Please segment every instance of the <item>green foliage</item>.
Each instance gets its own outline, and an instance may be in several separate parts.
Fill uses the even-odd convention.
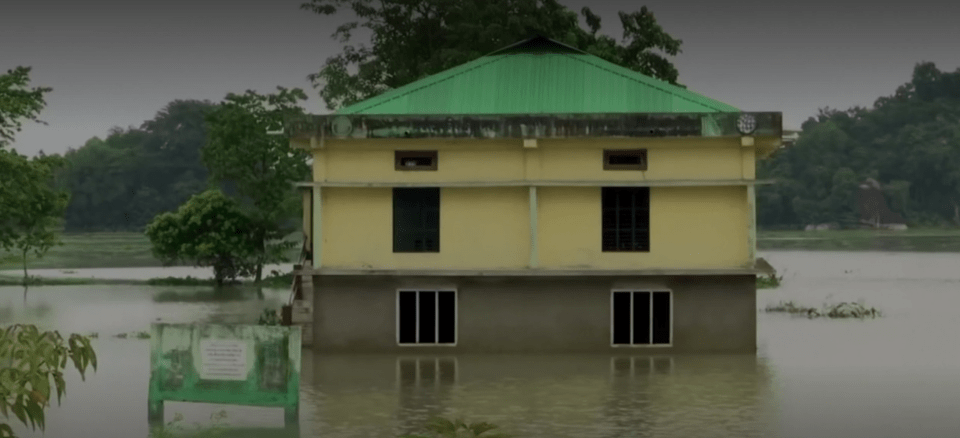
[[[756,283],[758,289],[770,289],[779,287],[781,284],[784,276],[777,276],[775,273],[764,276],[757,276]]]
[[[37,87],[29,88],[31,67],[19,66],[0,75],[0,150],[13,142],[15,134],[20,131],[24,120],[29,120],[41,123],[45,123],[38,119],[39,114],[46,107],[45,95],[53,89],[46,87]]]
[[[175,100],[164,107],[153,119],[146,121],[138,128],[113,128],[106,139],[94,137],[79,148],[69,150],[64,156],[70,165],[59,174],[61,187],[71,190],[73,195],[66,212],[65,228],[69,231],[132,230],[140,232],[158,214],[174,210],[192,196],[206,190],[208,174],[200,158],[200,152],[206,141],[206,130],[204,116],[214,105],[208,101]]]
[[[620,12],[619,17],[624,32],[621,43],[600,32],[600,18],[585,6],[580,12],[589,29],[581,28],[577,14],[555,0],[465,0],[453,2],[444,0],[311,0],[300,7],[324,15],[331,15],[346,7],[359,20],[343,23],[331,36],[345,45],[342,52],[327,59],[320,71],[309,76],[329,109],[333,110],[368,98],[464,63],[529,37],[540,35],[556,40],[643,74],[676,84],[678,71],[664,55],[677,56],[682,42],[666,33],[646,7],[631,13]],[[370,46],[348,44],[357,28],[364,28],[372,33]]]
[[[299,202],[292,183],[305,180],[309,176],[308,155],[305,151],[293,149],[287,137],[267,133],[281,130],[287,118],[303,114],[303,109],[297,105],[307,97],[302,90],[278,87],[278,93],[263,96],[251,90],[239,95],[232,93],[207,116],[209,135],[208,145],[202,150],[202,158],[214,180],[227,182],[234,187],[245,213],[250,219],[249,227],[243,230],[256,242],[255,259],[255,281],[261,281],[263,265],[271,263],[286,262],[286,253],[297,244],[283,239],[297,228],[292,220],[298,212]]]
[[[252,222],[239,208],[236,203],[218,190],[208,190],[191,198],[174,213],[165,213],[158,216],[147,226],[146,234],[152,243],[154,255],[166,264],[182,261],[191,263],[199,267],[213,267],[215,281],[218,285],[241,276],[251,275],[257,250],[256,240],[251,239],[250,231],[254,226]]]
[[[425,428],[433,435],[406,435],[400,438],[471,438],[475,437],[488,438],[510,438],[511,435],[494,431],[500,427],[489,423],[480,422],[469,424],[465,423],[463,419],[457,419],[453,421],[438,417],[429,421]]]
[[[32,253],[36,257],[41,257],[52,247],[60,243],[56,232],[62,219],[69,197],[68,193],[55,189],[53,182],[53,172],[64,165],[63,159],[57,156],[46,156],[41,153],[38,157],[31,159],[18,154],[15,150],[9,151],[0,150],[0,175],[4,175],[4,181],[0,181],[0,211],[5,212],[0,222],[0,249],[19,254],[24,274],[24,283],[29,278],[27,268],[28,254]]]
[[[0,249],[4,252],[16,252],[20,257],[24,273],[24,283],[28,281],[27,264],[27,255],[32,251],[37,258],[58,242],[55,232],[69,198],[68,194],[55,189],[53,175],[64,163],[60,157],[43,155],[42,151],[38,157],[31,159],[5,147],[13,141],[15,133],[20,131],[24,120],[38,121],[37,117],[46,104],[44,95],[53,89],[40,87],[28,88],[30,67],[17,67],[0,76],[0,177]]]
[[[211,414],[211,420],[213,424],[210,426],[204,426],[199,424],[195,424],[192,430],[183,426],[183,415],[179,413],[175,414],[173,420],[167,423],[163,426],[154,427],[151,431],[150,438],[210,438],[219,437],[225,435],[227,431],[226,427],[227,425],[223,420],[227,415],[225,411],[220,411]]]
[[[771,159],[758,162],[758,178],[776,178],[779,184],[757,188],[758,224],[770,228],[796,228],[807,224],[833,222],[842,225],[856,225],[858,217],[855,213],[857,185],[867,178],[874,178],[882,184],[886,200],[892,211],[902,214],[909,223],[920,226],[960,224],[960,69],[953,72],[941,72],[931,63],[920,63],[915,67],[912,80],[897,89],[895,95],[879,98],[871,109],[856,107],[843,112],[826,108],[803,124],[801,136],[795,145],[780,151]]]
[[[260,316],[258,320],[258,324],[260,325],[277,326],[282,325],[282,321],[281,317],[278,312],[274,309],[264,309]]]
[[[799,315],[806,316],[811,319],[824,317],[834,319],[840,319],[853,318],[858,319],[875,318],[883,316],[881,312],[873,307],[867,307],[862,300],[857,302],[825,303],[821,309],[799,305],[792,301],[782,301],[776,304],[769,305],[765,307],[764,311],[768,313],[787,313],[793,315]]]
[[[195,278],[191,276],[188,276],[183,278],[179,277],[151,278],[145,284],[156,286],[203,286],[216,284],[215,280],[211,279]]]
[[[87,368],[97,369],[97,358],[88,338],[74,333],[65,341],[58,332],[42,332],[34,325],[13,325],[0,330],[0,362],[3,366],[0,370],[0,413],[9,420],[11,413],[23,424],[42,431],[45,427],[45,409],[50,406],[51,390],[56,390],[58,405],[66,391],[63,373],[69,360],[84,379]],[[0,437],[10,437],[14,436],[10,425],[3,422],[0,426]]]

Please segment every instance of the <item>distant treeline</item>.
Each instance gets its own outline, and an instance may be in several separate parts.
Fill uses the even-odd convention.
[[[855,107],[846,111],[824,109],[803,124],[799,140],[791,147],[783,149],[772,158],[758,163],[758,178],[778,179],[778,184],[757,188],[757,205],[758,225],[765,228],[798,228],[808,224],[835,223],[845,227],[855,226],[859,219],[856,209],[856,195],[859,184],[869,178],[879,181],[892,211],[901,214],[911,226],[960,226],[960,69],[950,73],[939,71],[933,63],[919,63],[914,70],[912,80],[899,87],[893,96],[879,98],[872,108]]]
[[[824,109],[804,123],[798,143],[758,163],[758,178],[778,180],[777,184],[757,188],[758,225],[767,229],[800,228],[807,224],[834,223],[849,227],[857,225],[856,196],[858,185],[870,177],[882,183],[890,209],[904,216],[911,226],[960,225],[960,69],[952,73],[941,72],[931,63],[917,64],[911,81],[898,88],[893,96],[879,98],[871,109],[858,107],[845,111]],[[204,114],[215,105],[207,101],[176,100],[139,127],[114,128],[105,139],[91,138],[81,147],[65,153],[69,165],[58,177],[58,183],[72,194],[65,219],[65,231],[141,231],[159,213],[171,211],[208,186],[208,174],[199,154],[206,141]]]
[[[177,100],[167,105],[154,119],[146,121],[139,127],[113,128],[105,139],[94,137],[79,148],[70,150],[63,155],[70,165],[58,175],[58,184],[72,194],[65,218],[64,231],[141,231],[159,213],[176,210],[183,202],[207,188],[208,172],[201,159],[200,151],[206,140],[204,114],[214,106],[212,102]]]

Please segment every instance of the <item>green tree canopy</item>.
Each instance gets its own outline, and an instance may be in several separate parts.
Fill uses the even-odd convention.
[[[238,277],[251,275],[255,269],[254,263],[257,247],[256,242],[249,233],[254,224],[240,209],[236,202],[224,195],[221,191],[212,189],[192,197],[176,211],[160,214],[146,227],[146,234],[151,241],[153,254],[167,265],[180,262],[190,263],[199,267],[212,267],[217,285]]]
[[[45,95],[53,89],[46,87],[29,87],[31,67],[19,66],[0,76],[0,148],[6,147],[13,142],[15,134],[21,130],[23,121],[28,120],[45,123],[38,119],[39,113],[46,107]]]
[[[60,173],[61,187],[69,190],[73,196],[67,209],[65,226],[68,231],[142,230],[157,214],[172,211],[192,196],[206,190],[208,173],[200,158],[200,152],[206,142],[206,128],[204,116],[214,105],[208,101],[176,100],[165,106],[153,119],[145,121],[139,128],[113,128],[105,139],[94,137],[79,148],[70,150],[64,155],[69,165]]]
[[[960,226],[960,69],[953,72],[940,72],[932,62],[916,64],[911,81],[899,87],[893,95],[879,98],[872,108],[856,107],[843,111],[826,108],[803,124],[801,136],[795,145],[758,164],[758,177],[778,179],[780,184],[758,188],[758,222],[763,227],[791,227],[820,222],[853,223],[857,184],[870,177],[882,183],[888,204],[911,223],[929,225],[953,223]]]
[[[578,15],[555,0],[342,0],[311,0],[300,7],[324,15],[331,15],[348,8],[358,20],[346,22],[337,28],[332,37],[345,45],[341,53],[328,58],[319,72],[309,76],[330,110],[367,99],[386,91],[467,62],[524,39],[539,35],[553,39],[641,73],[676,84],[679,72],[666,57],[679,54],[682,41],[667,34],[657,22],[652,12],[645,7],[630,13],[620,12],[619,16],[624,32],[620,42],[600,32],[602,19],[585,6],[580,12],[588,28],[581,27]],[[350,45],[353,34],[359,27],[371,33],[371,44]]]
[[[214,180],[228,182],[234,187],[245,212],[252,221],[252,227],[247,231],[258,244],[255,279],[259,282],[262,277],[262,269],[265,264],[285,261],[285,251],[296,245],[283,239],[297,228],[290,220],[296,215],[299,205],[293,183],[305,180],[309,174],[306,151],[291,148],[289,140],[283,136],[268,134],[282,129],[285,119],[303,114],[303,110],[298,104],[307,98],[303,90],[278,87],[278,93],[262,95],[250,90],[242,94],[228,94],[225,100],[207,115],[209,142],[202,152],[202,158]]]

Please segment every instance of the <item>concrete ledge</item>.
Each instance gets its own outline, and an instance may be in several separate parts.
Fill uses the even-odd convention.
[[[761,267],[750,269],[656,269],[619,270],[559,270],[541,269],[507,270],[423,270],[359,269],[327,268],[294,271],[295,275],[314,275],[347,276],[367,275],[376,276],[459,276],[463,277],[476,276],[492,277],[503,276],[521,277],[528,276],[715,276],[738,275],[760,275],[768,272]]]
[[[776,180],[731,179],[727,180],[647,180],[613,181],[609,180],[597,181],[578,180],[560,181],[534,180],[476,181],[426,181],[420,182],[398,181],[371,182],[355,181],[334,181],[300,182],[295,183],[295,187],[346,187],[365,188],[388,187],[517,187],[701,187],[766,185],[775,184]]]

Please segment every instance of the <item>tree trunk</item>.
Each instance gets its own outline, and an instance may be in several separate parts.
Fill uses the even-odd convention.
[[[24,249],[22,252],[23,269],[24,275],[24,285],[28,284],[27,258],[28,249]]]

